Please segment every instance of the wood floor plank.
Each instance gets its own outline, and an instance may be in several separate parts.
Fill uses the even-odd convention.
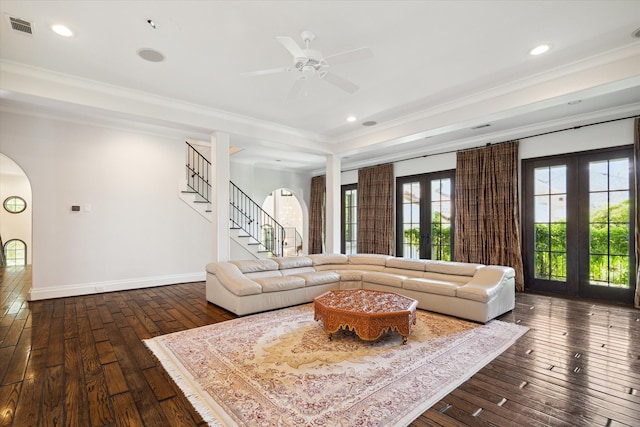
[[[44,374],[44,381],[42,401],[41,416],[39,417],[41,425],[46,426],[57,426],[64,425],[65,416],[64,409],[65,406],[63,366],[45,367]]]
[[[206,302],[204,282],[200,282],[31,302],[26,301],[31,279],[30,268],[0,268],[0,408],[0,426],[12,427],[58,425],[85,427],[154,426],[206,426],[203,420],[141,340],[146,338],[233,319],[232,313]],[[531,329],[510,348],[411,423],[413,427],[438,426],[640,426],[640,310],[620,306],[530,294],[517,294],[515,311],[501,315],[500,320],[526,326]]]

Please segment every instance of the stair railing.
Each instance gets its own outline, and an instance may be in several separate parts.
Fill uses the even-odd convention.
[[[285,255],[296,256],[302,254],[302,247],[303,243],[301,234],[300,234],[295,227],[284,227],[284,247]]]
[[[186,142],[187,150],[187,161],[186,166],[187,182],[187,186],[201,197],[203,202],[210,202],[211,186],[209,176],[211,163],[199,152],[190,143]]]
[[[267,213],[254,201],[234,184],[230,182],[229,192],[230,212],[230,219],[232,227],[241,229],[260,246],[260,250],[264,250],[270,252],[272,256],[284,256],[285,239],[287,235],[284,228],[271,216]],[[186,166],[187,180],[187,186],[202,198],[201,202],[210,202],[211,190],[210,175],[211,163],[196,149],[186,141],[187,151],[187,162]],[[301,251],[296,248],[302,247],[302,238],[296,230],[293,238],[286,241],[290,245],[295,245],[297,255]]]
[[[278,222],[232,182],[230,182],[229,192],[230,206],[230,219],[234,227],[239,228],[249,235],[256,243],[260,245],[260,250],[268,251],[273,256],[284,256],[285,234],[285,230]]]

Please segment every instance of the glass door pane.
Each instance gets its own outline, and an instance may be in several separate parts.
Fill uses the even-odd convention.
[[[630,285],[630,213],[629,158],[589,162],[589,286],[611,287],[629,289]]]
[[[535,261],[534,274],[536,279],[542,279],[566,282],[567,274],[567,171],[566,165],[534,168],[534,216],[535,226],[534,241],[534,257]]]
[[[442,179],[435,179],[431,181],[431,259],[451,261],[451,244],[452,238],[451,234],[452,228],[452,219],[451,214],[452,210],[451,201],[451,179],[446,178]]]
[[[420,236],[421,190],[421,182],[407,182],[402,185],[402,253],[404,257],[413,258],[420,258]]]

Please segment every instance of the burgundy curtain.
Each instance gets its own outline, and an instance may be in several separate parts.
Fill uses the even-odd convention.
[[[357,247],[359,253],[366,253],[392,255],[394,239],[393,223],[394,219],[394,204],[393,195],[394,187],[393,164],[387,164],[358,170],[358,190]]]
[[[318,254],[323,253],[324,241],[325,219],[325,207],[326,181],[325,176],[312,177],[311,183],[309,221],[309,254]]]
[[[635,121],[634,156],[634,166],[635,176],[634,180],[635,184],[635,246],[636,264],[635,307],[640,308],[640,175],[640,118],[636,118]]]
[[[518,140],[506,143],[493,145],[473,150],[457,152],[456,179],[455,252],[454,257],[455,261],[510,266],[516,270],[516,288],[520,291],[524,290],[523,266],[521,249],[518,186]]]

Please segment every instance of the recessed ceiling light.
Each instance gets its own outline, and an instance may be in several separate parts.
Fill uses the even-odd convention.
[[[52,27],[50,28],[57,34],[64,37],[69,37],[73,36],[73,32],[67,27],[64,25],[58,24],[50,26]]]
[[[535,56],[543,54],[550,50],[551,47],[549,45],[543,44],[544,45],[540,45],[530,50],[529,54]]]
[[[144,49],[139,49],[137,52],[140,57],[145,60],[152,62],[162,62],[165,58],[163,54],[156,50],[149,48],[142,48]]]
[[[357,120],[355,116],[350,116],[346,118],[346,121],[349,122],[355,122]]]

